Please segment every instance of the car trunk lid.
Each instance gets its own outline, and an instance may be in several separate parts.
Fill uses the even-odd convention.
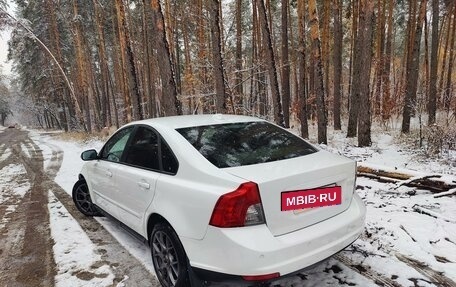
[[[352,199],[355,181],[356,163],[346,158],[323,151],[320,151],[312,154],[295,158],[259,164],[226,168],[224,170],[247,181],[252,181],[258,184],[265,215],[266,223],[272,234],[278,236],[304,228],[339,214],[348,208]],[[287,192],[300,191],[301,196],[316,189],[334,186],[340,186],[341,192],[341,202],[337,205],[282,211],[281,204],[282,193]]]

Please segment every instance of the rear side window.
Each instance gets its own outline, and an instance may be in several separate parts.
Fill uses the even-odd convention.
[[[178,163],[174,155],[171,151],[167,144],[162,140],[161,143],[161,149],[162,163],[163,171],[168,172],[166,173],[176,174],[178,169]]]
[[[213,125],[193,127],[177,129],[178,132],[188,141],[208,160],[217,167],[222,168],[249,165],[293,158],[310,154],[318,151],[302,139],[276,126],[266,122],[246,122],[244,123],[237,123]]]

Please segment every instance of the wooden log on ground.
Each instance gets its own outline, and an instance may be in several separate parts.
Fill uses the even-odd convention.
[[[369,178],[374,179],[380,182],[394,183],[398,186],[404,185],[404,186],[420,188],[421,189],[426,189],[436,193],[439,193],[451,190],[456,188],[456,182],[449,182],[441,179],[443,176],[434,174],[430,175],[418,174],[415,171],[415,175],[411,170],[410,174],[403,171],[399,171],[391,169],[374,168],[369,166],[359,165],[357,171],[358,176],[368,177]]]

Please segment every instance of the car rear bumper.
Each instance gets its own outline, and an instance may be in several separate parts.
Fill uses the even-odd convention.
[[[364,225],[366,210],[361,198],[355,193],[349,208],[343,212],[331,218],[300,230],[283,235],[274,237],[266,225],[262,225],[239,228],[218,228],[209,226],[206,236],[201,240],[196,240],[185,238],[181,239],[192,267],[199,271],[204,270],[212,272],[238,276],[249,276],[269,274],[278,272],[282,276],[298,271],[321,261],[338,252],[353,242],[362,232]]]

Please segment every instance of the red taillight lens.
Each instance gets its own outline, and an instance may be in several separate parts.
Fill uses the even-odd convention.
[[[249,281],[265,281],[276,278],[280,277],[280,273],[274,273],[270,274],[263,275],[247,276],[242,276],[244,280]]]
[[[240,184],[240,186],[234,191],[223,195],[219,198],[216,204],[210,221],[210,225],[218,227],[243,227],[243,226],[260,224],[264,223],[264,216],[257,184],[251,182]]]

